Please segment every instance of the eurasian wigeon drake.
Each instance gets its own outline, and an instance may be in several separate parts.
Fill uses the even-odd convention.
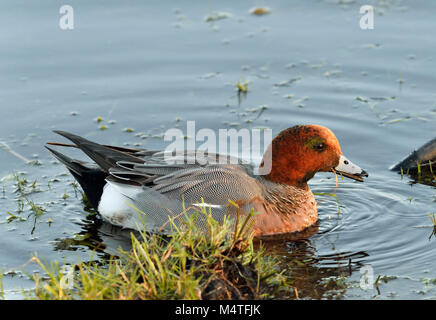
[[[331,130],[320,125],[300,125],[283,130],[272,140],[265,153],[260,167],[264,166],[266,161],[271,160],[271,170],[265,176],[253,174],[254,167],[240,161],[236,164],[216,162],[218,154],[206,154],[194,151],[185,151],[180,162],[168,164],[164,152],[100,145],[73,134],[61,131],[53,131],[72,141],[76,145],[70,145],[59,143],[47,143],[53,145],[78,147],[96,163],[91,165],[84,162],[72,159],[48,147],[51,153],[65,165],[81,186],[91,204],[103,218],[111,223],[125,228],[138,229],[145,225],[147,231],[169,232],[168,217],[172,217],[175,223],[184,216],[179,214],[189,206],[207,206],[216,220],[221,222],[226,215],[236,216],[235,206],[230,204],[229,199],[238,204],[242,214],[255,211],[253,229],[255,236],[262,236],[300,231],[314,224],[318,218],[316,201],[307,183],[317,172],[337,172],[354,180],[363,181],[362,177],[368,176],[366,172],[352,163],[342,154],[339,142]],[[138,211],[145,213],[145,219],[139,217]]]

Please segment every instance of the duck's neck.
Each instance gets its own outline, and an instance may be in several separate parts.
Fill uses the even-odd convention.
[[[300,207],[300,204],[304,206],[304,200],[312,199],[313,195],[307,183],[302,184],[297,186],[285,184],[279,184],[268,180],[268,182],[264,181],[265,187],[265,201],[283,204],[286,208],[290,204],[289,209]],[[285,209],[281,211],[287,211]]]
[[[270,145],[265,153],[259,168],[259,171],[268,171],[268,174],[263,176],[270,181],[277,183],[291,186],[308,190],[307,182],[314,176],[316,172],[307,168],[300,163],[300,159],[293,157],[276,155],[273,159],[273,154],[277,155],[279,152],[273,153],[272,150],[275,146]]]
[[[310,190],[307,183],[315,174],[311,173],[304,175],[298,172],[284,172],[280,170],[275,170],[272,168],[270,173],[264,176],[264,178],[272,182],[304,190]]]

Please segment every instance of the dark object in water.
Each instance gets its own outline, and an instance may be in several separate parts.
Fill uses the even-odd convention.
[[[414,151],[408,156],[403,160],[397,164],[391,167],[390,170],[414,175],[417,174],[425,175],[429,174],[436,175],[436,137],[434,139],[425,144],[417,150]]]

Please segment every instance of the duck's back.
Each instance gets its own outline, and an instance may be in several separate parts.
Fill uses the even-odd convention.
[[[244,215],[253,210],[257,211],[261,210],[264,197],[264,191],[262,185],[253,173],[253,166],[230,157],[223,157],[218,161],[219,154],[205,154],[201,152],[186,151],[184,154],[172,159],[168,158],[163,152],[149,153],[143,156],[144,164],[119,161],[116,167],[109,169],[110,177],[103,193],[102,199],[99,205],[99,212],[112,223],[132,228],[137,225],[142,227],[141,215],[143,217],[148,230],[163,229],[169,228],[168,217],[172,217],[176,224],[184,219],[184,210],[191,214],[204,207],[207,212],[211,212],[215,220],[222,222],[225,216],[235,217],[238,210],[235,204],[239,206],[239,214]],[[125,204],[117,207],[113,204],[121,202]]]

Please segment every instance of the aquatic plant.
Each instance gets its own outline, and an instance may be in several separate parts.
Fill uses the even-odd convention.
[[[245,80],[243,82],[240,80],[239,80],[236,85],[238,92],[238,94],[242,94],[240,93],[246,94],[248,91],[248,82],[249,81]]]
[[[430,213],[428,214],[433,224],[435,230],[436,228],[436,213],[430,214]]]
[[[4,300],[5,299],[4,294],[3,279],[4,274],[2,273],[4,272],[0,271],[0,299]]]
[[[336,194],[334,193],[318,192],[313,192],[314,195],[321,196],[329,196],[334,198],[336,202],[337,206],[337,214],[340,215],[341,211],[340,204],[339,200]]]
[[[268,7],[254,7],[250,9],[249,12],[250,13],[254,15],[259,15],[257,16],[265,15],[271,13],[271,9]]]
[[[25,221],[31,216],[33,216],[33,226],[31,232],[32,235],[35,231],[37,219],[47,210],[40,205],[35,204],[35,202],[28,197],[34,193],[41,192],[39,185],[35,179],[32,183],[29,183],[27,179],[24,174],[16,173],[12,175],[15,181],[15,188],[14,193],[18,194],[17,202],[18,208],[17,206],[16,212],[7,211],[8,219],[7,217],[7,222],[10,223],[14,221]],[[30,211],[29,215],[25,218],[19,215],[24,212],[26,208]]]
[[[7,222],[9,223],[15,220],[23,221],[27,220],[25,219],[24,218],[14,214],[9,211],[7,211],[7,214],[10,216],[7,218]]]

